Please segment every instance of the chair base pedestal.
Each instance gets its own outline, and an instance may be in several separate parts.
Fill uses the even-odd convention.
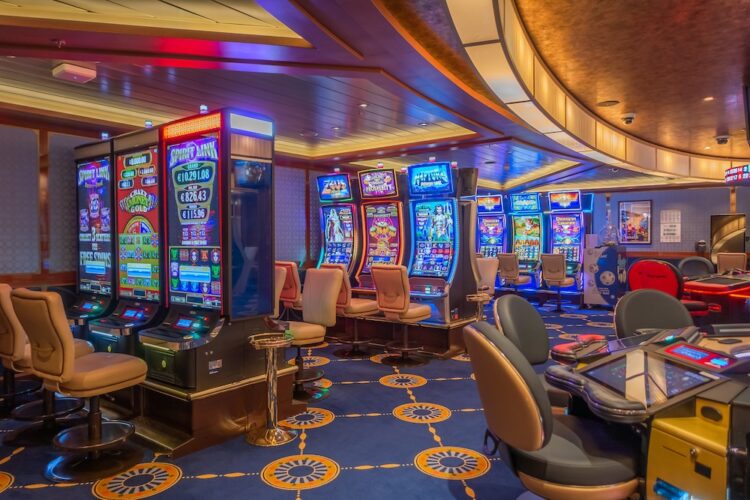
[[[273,447],[286,444],[296,439],[298,434],[296,430],[290,429],[286,429],[279,427],[274,428],[265,428],[260,430],[257,434],[251,435],[247,435],[246,440],[249,444],[262,447]]]
[[[397,341],[386,344],[386,349],[389,351],[395,351],[396,354],[382,358],[381,363],[391,366],[419,366],[428,363],[428,360],[424,358],[416,356],[410,356],[410,353],[415,353],[423,348],[412,341],[405,344],[402,342]]]
[[[351,340],[343,342],[351,346],[351,348],[347,349],[346,348],[337,350],[333,352],[333,355],[344,358],[356,358],[367,357],[371,356],[371,353],[362,349],[366,349],[370,342],[369,340]]]
[[[38,421],[51,418],[61,418],[81,410],[85,407],[83,399],[68,397],[56,397],[52,394],[53,399],[52,406],[52,410],[45,409],[45,400],[39,400],[30,402],[15,408],[11,414],[11,417],[16,420],[27,421]]]
[[[48,446],[55,436],[64,430],[81,424],[86,421],[82,418],[71,418],[67,419],[51,419],[28,424],[16,429],[5,436],[2,442],[4,446],[22,447]]]
[[[5,375],[0,384],[4,387],[3,392],[0,396],[0,406],[4,407],[5,412],[10,412],[17,403],[18,398],[27,398],[33,393],[41,388],[41,381],[30,379],[19,379],[12,375]],[[9,376],[9,379],[4,378]]]
[[[98,451],[66,454],[55,459],[48,464],[44,474],[47,479],[53,482],[70,482],[77,483],[94,481],[117,474],[126,470],[141,462],[144,455],[140,448],[130,445],[126,445]]]

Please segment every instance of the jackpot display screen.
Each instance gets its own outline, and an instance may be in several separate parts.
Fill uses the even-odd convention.
[[[581,259],[581,250],[583,235],[583,222],[581,213],[572,213],[568,214],[551,214],[550,217],[552,239],[551,244],[553,254],[564,254],[567,262],[579,262]]]
[[[411,275],[415,276],[447,278],[450,273],[453,259],[455,254],[457,205],[455,200],[445,199],[413,202],[414,240],[414,253],[411,271]]]
[[[520,194],[514,194],[510,195],[511,205],[511,212],[534,212],[542,210],[538,193],[522,193]]]
[[[477,207],[477,211],[479,214],[490,213],[503,213],[503,207],[502,196],[478,196],[476,199]]]
[[[398,194],[396,175],[395,170],[391,169],[380,169],[360,172],[359,177],[362,198],[373,198],[392,197]]]
[[[352,193],[348,174],[335,174],[331,175],[318,176],[317,181],[320,201],[344,201],[352,199]]]
[[[362,273],[369,273],[372,264],[397,264],[401,243],[401,226],[399,206],[397,202],[367,204],[363,206],[365,224],[364,228],[367,242],[365,259],[362,269]]]
[[[79,291],[111,296],[112,290],[112,242],[111,167],[109,158],[103,158],[98,160],[79,163],[77,167],[77,189],[79,224],[78,233],[79,262],[78,267]]]
[[[517,254],[519,260],[525,260],[534,261],[539,260],[541,252],[542,240],[541,215],[537,214],[525,216],[513,216],[513,252]]]
[[[221,243],[219,193],[219,160],[218,141],[216,137],[203,137],[167,146],[166,152],[167,174],[168,255],[169,288],[170,302],[174,304],[186,304],[221,310],[222,300]]]
[[[328,264],[343,264],[348,268],[352,259],[354,248],[354,210],[353,205],[347,204],[339,205],[325,206],[321,207],[321,221],[323,232],[323,259],[321,263]]]
[[[450,164],[446,162],[415,165],[409,167],[408,172],[410,191],[411,195],[449,194],[453,194],[453,182]]]
[[[478,246],[479,252],[484,257],[495,257],[504,250],[505,224],[505,216],[501,214],[484,214],[478,216]]]
[[[582,200],[580,191],[567,191],[563,192],[550,192],[549,195],[550,211],[564,210],[575,211],[582,210]]]
[[[160,257],[159,252],[160,236],[160,227],[158,203],[159,198],[158,155],[156,146],[145,150],[117,156],[116,162],[117,251],[119,256],[117,273],[119,296],[157,301],[160,297]]]

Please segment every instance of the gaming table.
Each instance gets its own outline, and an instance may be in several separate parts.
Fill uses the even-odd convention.
[[[750,298],[750,273],[729,275],[713,275],[684,282],[684,290],[692,299],[705,301],[709,303],[711,310],[721,314],[722,318],[731,321],[743,322],[748,319],[747,299]]]

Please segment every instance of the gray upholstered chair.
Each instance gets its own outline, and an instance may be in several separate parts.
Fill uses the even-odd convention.
[[[496,300],[493,308],[495,325],[498,331],[512,342],[532,365],[544,365],[549,359],[549,336],[543,319],[535,307],[526,300],[516,295],[504,295]],[[567,407],[570,401],[570,393],[547,384],[542,372],[539,377],[546,390],[553,405],[557,407]]]
[[[502,284],[506,286],[510,285],[515,292],[519,286],[528,284],[532,281],[532,277],[528,275],[520,273],[519,261],[516,253],[499,253],[497,257],[498,261],[498,271]]]
[[[639,334],[638,330],[659,329],[673,329],[694,326],[693,319],[688,310],[679,299],[661,291],[652,289],[639,289],[628,293],[617,302],[614,313],[615,333],[619,339],[630,337]]]
[[[717,272],[720,273],[730,272],[734,270],[741,270],[743,271],[747,269],[747,254],[743,253],[716,253],[717,263]]]
[[[484,321],[465,326],[463,336],[470,356],[487,425],[489,435],[498,441],[504,461],[514,472],[529,491],[544,498],[584,500],[626,498],[637,491],[639,484],[639,438],[628,428],[611,425],[598,420],[553,413],[545,390],[525,357],[511,341]]]
[[[713,274],[715,269],[713,263],[708,259],[698,256],[691,256],[682,259],[677,266],[680,273],[685,279],[694,278]]]
[[[343,277],[341,269],[310,269],[306,271],[305,282],[305,288],[307,296],[303,306],[303,322],[289,321],[288,330],[293,337],[292,345],[298,349],[295,362],[298,369],[295,375],[294,386],[294,398],[301,401],[307,401],[324,397],[328,391],[322,388],[314,387],[305,387],[305,384],[316,381],[322,378],[324,374],[322,370],[311,368],[305,369],[302,348],[324,342],[327,327],[335,326],[336,320],[336,304]]]
[[[561,289],[575,284],[575,278],[567,276],[566,271],[566,263],[564,254],[541,254],[542,278],[548,288],[557,290],[556,299],[556,305],[555,312],[563,312],[561,301]]]
[[[57,482],[85,482],[97,480],[123,471],[141,461],[143,454],[141,449],[124,444],[136,429],[131,423],[120,421],[103,421],[99,404],[101,395],[137,385],[145,380],[148,366],[142,359],[125,354],[97,352],[77,357],[74,339],[66,318],[64,306],[59,295],[52,292],[39,292],[16,288],[12,293],[12,303],[21,325],[30,339],[32,373],[43,379],[46,389],[73,397],[88,398],[88,424],[80,425],[63,430],[54,437],[53,444],[67,453],[55,459],[47,465],[45,475],[49,480]]]

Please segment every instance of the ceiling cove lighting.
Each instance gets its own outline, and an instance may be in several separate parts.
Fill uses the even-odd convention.
[[[734,161],[750,161],[702,156],[669,149],[634,137],[604,121],[583,106],[554,77],[541,58],[527,33],[517,9],[516,0],[485,0],[468,2],[464,0],[446,0],[451,19],[472,64],[494,94],[517,116],[528,126],[564,147],[597,162],[659,177],[678,176],[692,182],[723,182],[723,166]],[[605,99],[596,104],[600,107],[611,107],[621,103],[615,99]],[[497,11],[500,22],[485,22],[489,19],[494,20]]]

